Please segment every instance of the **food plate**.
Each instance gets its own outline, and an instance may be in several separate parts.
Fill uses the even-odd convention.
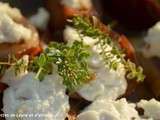
[[[0,70],[1,78],[0,82],[1,104],[2,113],[0,117],[7,120],[21,119],[22,120],[134,120],[160,120],[160,101],[158,101],[160,94],[159,70],[158,45],[158,33],[160,30],[160,24],[158,23],[147,29],[143,30],[128,29],[116,19],[111,19],[112,15],[109,16],[109,10],[104,14],[105,10],[103,5],[103,1],[79,0],[48,0],[42,1],[38,0],[32,1],[28,0],[24,1],[17,0],[13,1],[4,1],[0,3],[0,60]],[[107,12],[108,16],[104,17]]]

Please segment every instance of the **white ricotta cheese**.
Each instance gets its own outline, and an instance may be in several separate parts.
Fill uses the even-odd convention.
[[[21,120],[31,120],[35,119],[42,120],[64,120],[69,110],[69,106],[68,97],[65,93],[65,88],[63,84],[62,83],[62,79],[59,75],[55,74],[49,75],[45,77],[43,81],[39,82],[41,81],[35,79],[35,73],[29,73],[25,75],[24,75],[18,83],[10,86],[9,88],[4,91],[3,102],[3,113],[11,115],[11,114],[22,115],[33,115],[29,117],[22,117]],[[13,117],[9,117],[5,119],[8,120],[15,120],[15,118]],[[37,114],[41,116],[37,117]]]
[[[154,99],[152,99],[148,101],[146,100],[141,100],[137,105],[138,107],[143,109],[144,111],[144,117],[148,117],[154,119],[155,120],[159,120],[160,118],[160,102]]]
[[[61,3],[66,6],[69,7],[77,9],[84,9],[82,8],[88,9],[92,7],[92,1],[90,0],[62,0]]]
[[[76,30],[77,29],[72,28],[74,27],[67,26],[66,27],[63,34],[64,34],[63,37],[64,35],[64,40],[69,44],[67,45],[72,45],[72,44],[75,40],[80,41],[81,41],[81,39],[79,35]],[[89,37],[86,36],[82,38],[85,40],[83,41],[85,45],[93,46],[97,41],[97,39],[93,39]]]
[[[22,15],[20,14],[19,10],[15,9],[17,8],[13,8],[9,7],[9,5],[4,3],[0,3],[0,14],[1,12],[0,19],[0,43],[16,43],[22,41],[20,40],[25,40],[23,41],[30,39],[32,34],[31,30],[18,23],[14,22],[17,20],[22,19]]]
[[[95,101],[89,106],[81,113],[78,116],[78,120],[132,120],[132,119],[136,120],[140,120],[140,118],[136,110],[135,111],[135,106],[137,105],[130,103],[128,103],[125,98],[123,99],[122,99],[115,101],[103,99],[99,99]]]
[[[92,101],[100,97],[105,97],[105,98],[114,100],[119,97],[125,93],[127,87],[127,83],[124,76],[118,75],[116,71],[111,71],[103,66],[99,67],[101,68],[92,69],[92,71],[94,71],[96,75],[96,76],[95,80],[93,80],[81,87],[78,92],[81,96],[87,100]]]
[[[36,27],[41,30],[45,30],[48,24],[49,18],[50,17],[48,11],[44,8],[40,7],[42,8],[39,8],[37,13],[29,18],[29,20],[31,23],[32,24]]]
[[[144,41],[145,41],[147,45],[142,49],[143,54],[147,57],[153,57],[155,56],[160,57],[160,45],[159,47],[160,43],[160,22],[156,23],[153,27],[149,29],[147,34],[145,38],[144,37]]]
[[[15,20],[23,18],[22,17],[22,15],[20,11],[18,10],[20,9],[15,8],[11,8],[11,6],[7,3],[0,2],[0,13],[5,13],[6,14]]]
[[[87,100],[92,101],[98,98],[99,97],[106,97],[106,98],[114,100],[125,93],[127,87],[127,83],[125,77],[125,70],[123,64],[119,63],[118,65],[118,69],[117,71],[111,70],[107,67],[109,66],[104,66],[103,61],[102,62],[100,55],[99,57],[99,52],[101,52],[98,45],[94,44],[97,42],[97,39],[93,39],[90,37],[83,37],[83,43],[90,46],[91,54],[92,54],[88,61],[89,67],[94,74],[96,75],[95,80],[90,81],[88,84],[86,84],[79,89],[78,92],[81,96]],[[80,41],[81,40],[77,32],[74,28],[67,26],[65,30],[64,31],[64,38],[68,43],[68,45],[70,45],[76,40]],[[112,47],[108,45],[106,47],[106,51],[108,51],[112,50]],[[118,61],[120,60],[113,56],[113,60],[114,59]]]

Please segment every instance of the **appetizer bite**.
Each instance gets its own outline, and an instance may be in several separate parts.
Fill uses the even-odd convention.
[[[143,68],[139,67],[136,68],[135,64],[130,61],[127,57],[134,56],[129,52],[128,56],[123,52],[123,49],[128,51],[129,50],[124,48],[123,44],[119,45],[118,41],[119,39],[121,44],[122,42],[122,38],[121,36],[117,34],[112,32],[109,28],[107,28],[103,25],[94,17],[90,20],[85,17],[74,17],[72,21],[68,21],[72,23],[70,24],[72,25],[66,27],[64,31],[64,38],[67,42],[68,45],[71,45],[76,41],[82,42],[84,45],[88,46],[88,51],[90,55],[87,60],[88,68],[92,76],[90,80],[89,81],[85,81],[83,85],[77,90],[77,92],[80,96],[89,101],[93,101],[98,98],[101,97],[105,97],[109,99],[114,100],[118,98],[126,93],[127,86],[127,79],[137,79],[137,81],[140,81],[144,79],[144,77],[142,73],[142,69]],[[128,49],[133,52],[131,47],[131,49]],[[126,39],[124,39],[125,43]]]
[[[18,55],[20,55],[24,53],[29,53],[34,55],[35,54],[40,51],[39,37],[38,36],[37,32],[34,27],[30,24],[28,22],[25,18],[17,8],[13,8],[6,3],[4,3],[0,2],[0,14],[1,12],[0,21],[0,58],[4,58],[8,57],[9,54]],[[30,52],[27,52],[28,51]]]
[[[106,27],[99,21],[94,17],[76,16],[72,19],[68,20],[69,24],[64,31],[65,43],[52,42],[46,47],[40,55],[36,56],[29,60],[29,56],[25,55],[21,59],[9,61],[10,68],[3,65],[4,69],[3,71],[2,82],[10,86],[4,91],[3,100],[3,112],[10,115],[13,114],[18,115],[13,118],[24,119],[28,119],[30,118],[19,116],[21,114],[25,114],[29,115],[32,114],[31,118],[35,120],[36,113],[46,116],[41,116],[37,119],[63,120],[66,118],[74,118],[72,117],[67,117],[72,115],[69,111],[73,111],[72,109],[74,104],[70,103],[72,100],[70,99],[74,99],[78,102],[83,102],[85,101],[89,102],[82,107],[78,109],[76,114],[89,104],[98,100],[105,99],[103,100],[111,101],[111,104],[114,104],[118,98],[125,94],[128,86],[127,80],[131,80],[131,82],[134,78],[138,82],[143,81],[144,77],[143,72],[141,67],[136,67],[136,65],[128,59],[130,52],[126,52],[128,56],[125,56],[125,52],[122,51],[123,44],[119,44],[118,42],[122,43],[122,39],[123,37],[116,34]],[[11,117],[6,117],[6,120],[12,120]],[[136,110],[134,115],[128,118],[136,117]],[[74,98],[75,94],[77,94],[76,98]],[[125,100],[123,101],[128,105]],[[123,117],[126,114],[122,114]],[[125,51],[128,49],[124,49]],[[132,108],[130,108],[133,112]]]
[[[24,17],[17,8],[13,8],[6,4],[0,2],[0,57],[4,59],[0,63],[0,93],[3,94],[2,99],[1,98],[3,104],[1,109],[4,114],[4,119],[7,120],[76,120],[160,120],[160,102],[154,98],[150,100],[142,99],[134,103],[129,100],[130,93],[136,89],[137,85],[145,79],[142,67],[137,65],[136,53],[133,47],[129,41],[125,36],[115,32],[104,24],[94,16],[95,11],[91,0],[46,0],[45,2],[50,13],[50,16],[44,8],[39,8],[38,13],[30,18],[32,26]],[[142,50],[143,55],[147,58],[151,58],[155,56],[160,57],[160,53],[156,51],[159,50],[157,43],[159,39],[158,32],[160,29],[160,25],[158,22],[154,27],[150,29],[145,39],[147,45]],[[60,42],[53,41],[53,42],[44,41],[46,46],[42,49],[40,43],[38,33],[34,27],[38,27],[41,40],[43,40],[43,36],[41,33],[47,31],[49,17],[51,17],[50,24],[51,29],[57,34],[62,33]],[[158,77],[155,77],[153,81],[147,80],[156,96],[160,96],[160,91],[159,87],[160,83]],[[7,58],[11,54],[7,62],[5,58]]]

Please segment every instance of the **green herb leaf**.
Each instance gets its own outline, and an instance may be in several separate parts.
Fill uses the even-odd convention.
[[[52,72],[53,67],[52,69],[52,63],[49,59],[47,55],[44,53],[41,54],[41,55],[34,58],[31,62],[29,66],[29,70],[37,73],[35,78],[37,79],[44,80],[42,79],[46,76],[45,75],[53,73]]]
[[[78,88],[89,79],[90,79],[90,75],[87,63],[87,58],[89,55],[89,53],[87,49],[87,46],[84,46],[82,42],[75,41],[71,47],[68,46],[64,44],[60,43],[51,43],[47,49],[46,48],[46,53],[50,58],[53,62],[55,64],[58,66],[58,72],[60,76],[62,76],[64,81],[63,82],[67,87],[69,91],[73,91],[72,92]]]
[[[129,60],[127,60],[126,63],[125,67],[126,67],[127,74],[127,78],[132,79],[136,78],[138,82],[142,82],[144,80],[145,76],[143,75],[143,71],[142,67],[138,66],[140,67],[136,67],[134,63],[133,63]]]
[[[29,63],[28,58],[29,60],[28,56],[27,58],[24,57],[26,56],[22,57],[21,59],[17,60],[15,57],[13,58],[15,62],[13,66],[13,67],[15,71],[16,76],[17,75],[25,72],[26,70],[27,72],[28,66],[28,61]]]
[[[106,66],[110,68],[110,69],[117,70],[119,63],[125,64],[124,65],[126,69],[127,78],[130,79],[136,78],[138,82],[143,81],[145,77],[143,74],[143,69],[141,67],[137,67],[136,69],[136,65],[130,61],[129,60],[125,60],[124,56],[126,55],[123,52],[116,44],[108,34],[104,33],[92,24],[91,23],[87,18],[79,16],[75,16],[72,20],[71,23],[72,21],[73,26],[78,32],[81,36],[87,36],[98,39],[97,45],[100,46],[101,52],[99,53],[101,56],[105,65]],[[113,48],[109,51],[105,49],[109,46],[110,46]],[[118,59],[115,59],[116,58]]]

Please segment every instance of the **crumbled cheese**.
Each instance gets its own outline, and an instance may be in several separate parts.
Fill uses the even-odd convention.
[[[31,30],[28,28],[27,28],[20,24],[15,22],[17,20],[22,19],[22,16],[19,11],[15,8],[10,8],[8,4],[0,3],[0,14],[1,12],[0,19],[0,43],[16,43],[22,41],[20,40],[25,40],[23,41],[30,39],[32,34]]]
[[[3,102],[3,112],[10,115],[13,114],[30,115],[34,115],[30,117],[22,117],[21,120],[35,119],[42,120],[64,120],[69,110],[69,106],[68,97],[65,93],[65,87],[62,83],[62,79],[58,74],[54,74],[46,76],[43,81],[36,80],[35,77],[35,73],[29,73],[25,75],[21,78],[21,80],[16,84],[12,84],[9,88],[4,91]],[[8,117],[10,118],[6,118],[6,120],[13,120],[16,118],[12,117]],[[42,115],[40,118],[35,115]]]
[[[72,45],[72,44],[75,40],[80,41],[81,41],[81,39],[79,35],[76,30],[77,29],[72,28],[74,27],[67,26],[66,27],[63,34],[64,34],[63,37],[64,35],[64,40],[67,41],[68,44],[71,45]],[[83,38],[84,41],[83,41],[85,45],[93,46],[98,40],[97,39],[93,39],[89,37],[86,36],[84,37]]]
[[[22,17],[22,15],[20,11],[18,10],[20,9],[15,8],[11,8],[11,6],[7,3],[0,2],[0,13],[5,13],[6,14],[15,20],[21,19]]]
[[[37,13],[29,18],[29,20],[31,23],[32,24],[37,27],[37,28],[41,30],[45,30],[48,24],[49,18],[50,17],[48,11],[44,8],[39,8]]]
[[[115,101],[103,99],[99,99],[95,101],[89,106],[81,113],[78,116],[78,120],[132,120],[132,119],[136,120],[140,120],[140,118],[137,111],[135,110],[135,106],[137,105],[130,103],[128,103],[124,97],[123,99],[122,99]]]
[[[160,57],[160,46],[159,48],[160,42],[160,22],[156,23],[153,27],[149,29],[147,34],[145,38],[144,39],[145,43],[146,41],[146,45],[142,50],[143,54],[147,57],[153,57],[155,56]]]
[[[81,9],[85,8],[86,9],[90,9],[92,6],[92,1],[90,0],[62,0],[61,3],[66,6],[69,7],[77,9]]]
[[[149,117],[155,120],[159,120],[160,118],[160,102],[154,99],[152,99],[148,101],[146,100],[141,100],[137,105],[138,107],[143,109],[144,111],[144,117]]]
[[[100,66],[100,68],[92,69],[92,71],[94,71],[96,75],[95,77],[96,77],[95,79],[84,85],[78,90],[78,93],[84,98],[90,101],[92,101],[100,97],[105,97],[105,98],[114,100],[125,93],[127,87],[127,83],[125,78],[124,75],[118,75],[116,71],[110,71],[110,70],[105,68],[104,66]]]
[[[103,61],[102,62],[100,55],[99,57],[99,52],[101,52],[98,45],[94,43],[98,42],[97,41],[97,39],[93,39],[90,37],[83,37],[82,35],[83,39],[83,43],[90,46],[91,54],[91,56],[88,61],[89,67],[94,74],[95,72],[95,79],[84,85],[77,91],[81,96],[87,100],[92,101],[98,98],[99,97],[106,97],[106,98],[114,100],[125,93],[127,86],[127,82],[125,78],[125,72],[124,65],[119,62],[117,71],[111,70],[107,67],[109,66],[104,66]],[[64,31],[64,38],[68,43],[68,45],[70,45],[76,40],[80,41],[81,40],[79,35],[75,29],[71,27],[67,26],[65,30]],[[112,47],[108,45],[107,44],[106,51],[108,51],[112,50]],[[113,56],[113,59],[117,61],[117,62],[121,60]],[[107,52],[109,53],[112,55],[114,55],[110,53],[111,52]]]

